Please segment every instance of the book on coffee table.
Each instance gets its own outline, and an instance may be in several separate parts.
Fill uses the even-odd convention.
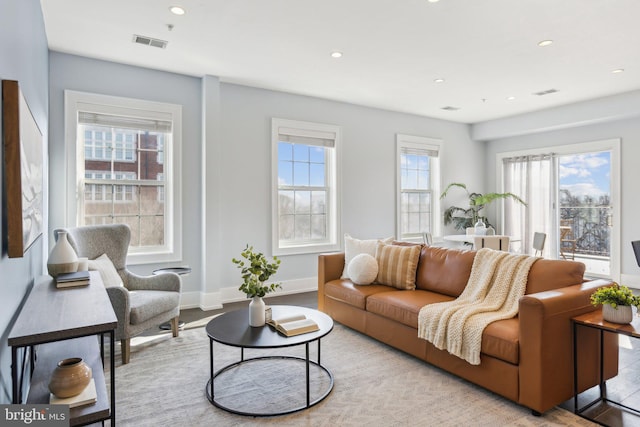
[[[277,319],[271,319],[267,323],[275,328],[279,332],[288,337],[294,336],[319,330],[318,324],[312,319],[308,318],[302,314],[292,315]]]

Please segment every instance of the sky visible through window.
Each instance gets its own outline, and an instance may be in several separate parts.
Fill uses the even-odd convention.
[[[567,190],[574,196],[580,197],[589,196],[597,201],[603,195],[610,196],[611,155],[609,151],[561,156],[559,162],[560,188]]]

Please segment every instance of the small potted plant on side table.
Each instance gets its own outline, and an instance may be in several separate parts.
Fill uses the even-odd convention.
[[[246,249],[240,253],[244,260],[233,258],[232,262],[238,266],[241,270],[243,282],[239,288],[239,290],[247,295],[247,297],[252,299],[249,305],[249,325],[255,327],[259,327],[265,325],[265,304],[262,298],[268,293],[273,292],[282,286],[278,283],[274,283],[267,285],[263,283],[276,273],[279,267],[281,260],[276,257],[270,263],[262,253],[258,252],[254,252],[253,246],[246,245]]]
[[[640,307],[640,296],[634,295],[632,291],[627,287],[614,282],[613,286],[604,287],[600,288],[591,295],[591,303],[595,306],[602,305],[603,319],[613,323],[626,324],[631,322],[633,318],[632,306]]]

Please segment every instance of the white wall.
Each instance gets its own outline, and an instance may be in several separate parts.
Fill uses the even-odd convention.
[[[553,109],[475,125],[472,132],[479,138],[493,138],[487,143],[486,162],[486,181],[489,187],[495,187],[496,153],[617,138],[621,138],[621,242],[620,253],[622,257],[620,268],[622,282],[630,286],[640,287],[640,269],[636,262],[630,242],[640,239],[640,198],[638,194],[640,147],[640,92],[633,92],[560,107]]]

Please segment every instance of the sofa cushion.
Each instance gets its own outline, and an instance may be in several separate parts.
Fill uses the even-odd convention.
[[[366,306],[368,311],[416,329],[416,338],[417,332],[418,315],[423,305],[454,300],[452,297],[429,291],[414,290],[412,291],[401,291],[381,292],[374,294],[367,298]],[[485,329],[482,336],[481,353],[515,364],[519,363],[519,321],[517,317],[510,319],[497,321],[490,324]]]
[[[415,289],[416,271],[420,254],[421,246],[417,245],[407,246],[391,245],[378,242],[376,252],[376,258],[378,265],[378,275],[376,279],[377,283],[394,287],[400,289]]]
[[[421,308],[428,304],[454,300],[452,297],[432,292],[419,290],[405,290],[401,291],[390,291],[377,293],[368,297],[366,305],[368,311],[401,323],[416,329],[416,338],[417,336],[417,330],[418,314]]]
[[[422,249],[416,276],[416,289],[428,290],[450,296],[457,297],[462,293],[468,281],[476,252],[468,250],[460,250],[430,246],[424,246]]]
[[[365,310],[367,298],[371,295],[381,292],[387,292],[391,289],[388,286],[375,284],[369,285],[356,285],[347,279],[339,279],[325,283],[324,288],[325,295],[331,298],[353,306],[360,309]]]

